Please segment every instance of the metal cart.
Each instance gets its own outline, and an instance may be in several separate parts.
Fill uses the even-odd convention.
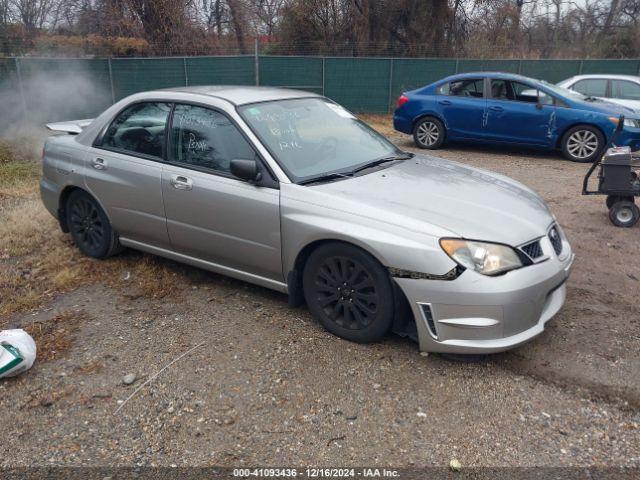
[[[634,202],[636,196],[640,196],[640,182],[636,170],[640,170],[640,151],[632,153],[630,147],[613,147],[606,150],[604,156],[593,162],[584,179],[582,193],[584,195],[607,195],[606,204],[609,211],[609,218],[615,226],[629,228],[634,226],[640,217],[640,210]],[[589,180],[596,169],[598,169],[598,181],[596,190],[589,190]],[[622,130],[625,118],[621,116],[609,146],[611,146],[617,133]]]

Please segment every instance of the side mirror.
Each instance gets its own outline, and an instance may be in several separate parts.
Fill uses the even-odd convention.
[[[543,105],[538,99],[538,102],[536,104],[536,109],[541,110],[542,110],[543,106]]]
[[[239,159],[232,159],[230,165],[230,170],[233,175],[239,178],[248,182],[259,182],[262,178],[262,173],[259,171],[257,162],[255,160]]]
[[[622,131],[624,127],[624,123],[625,119],[624,115],[620,115],[615,131],[618,132]]]

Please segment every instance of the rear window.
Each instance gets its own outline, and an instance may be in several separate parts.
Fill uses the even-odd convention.
[[[483,98],[484,92],[484,79],[465,79],[446,83],[440,87],[439,92],[442,95],[468,97],[479,98]]]
[[[577,82],[572,88],[574,90],[587,96],[605,97],[607,88],[607,79],[586,79]]]

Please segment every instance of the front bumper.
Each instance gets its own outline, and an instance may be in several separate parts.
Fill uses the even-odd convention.
[[[632,151],[640,150],[640,128],[626,127],[620,132],[614,136],[613,140],[616,146],[626,146],[630,147]]]
[[[492,353],[508,350],[524,343],[542,333],[545,325],[563,306],[566,296],[566,283],[575,257],[568,243],[564,241],[563,250],[560,257],[552,253],[546,261],[518,269],[497,277],[487,277],[468,270],[452,281],[399,278],[395,279],[409,301],[416,323],[421,351],[465,354]]]

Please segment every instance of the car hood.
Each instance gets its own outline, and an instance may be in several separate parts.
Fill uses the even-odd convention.
[[[634,119],[637,116],[635,110],[632,109],[619,104],[614,103],[604,100],[592,102],[580,101],[574,102],[581,107],[587,110],[595,111],[607,114],[616,115],[622,115],[629,116],[629,114],[633,114]]]
[[[388,168],[353,178],[319,185],[312,189],[329,197],[320,200],[330,207],[348,211],[353,214],[385,221],[417,231],[433,232],[436,226],[440,235],[444,230],[453,236],[504,243],[516,246],[545,235],[553,218],[545,202],[529,188],[507,177],[454,162],[432,157],[417,156],[409,160],[401,161]]]

